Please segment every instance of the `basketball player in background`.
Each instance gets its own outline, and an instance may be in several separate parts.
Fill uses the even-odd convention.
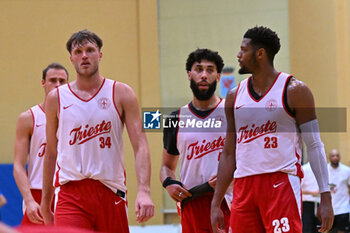
[[[210,221],[210,206],[216,181],[216,176],[218,163],[225,139],[226,119],[225,120],[224,100],[215,95],[216,84],[220,81],[221,73],[224,64],[220,55],[216,52],[206,49],[198,49],[189,54],[186,64],[186,68],[193,95],[192,101],[171,114],[167,120],[169,125],[176,123],[177,127],[164,128],[164,136],[163,141],[164,145],[163,154],[163,159],[160,174],[160,179],[172,199],[177,202],[181,202],[181,217],[182,233],[212,232]],[[216,128],[212,126],[208,128],[202,127],[181,126],[183,121],[184,125],[192,121],[196,122],[195,125],[200,125],[204,124],[203,122],[215,121],[220,123],[220,127]],[[226,201],[220,203],[220,207],[224,213],[225,219],[228,227],[230,213],[229,206]],[[180,181],[176,180],[175,172],[177,164],[180,158]],[[230,205],[232,198],[232,188],[225,194]]]
[[[104,78],[99,72],[99,64],[102,57],[102,40],[94,33],[87,30],[83,30],[73,34],[67,42],[67,49],[70,54],[70,59],[76,70],[76,80],[53,91],[48,95],[46,112],[47,120],[47,154],[44,161],[44,171],[43,196],[41,210],[46,224],[54,223],[58,226],[73,226],[103,232],[116,232],[120,233],[129,232],[127,217],[126,196],[126,186],[122,134],[125,123],[134,152],[136,172],[138,181],[138,191],[135,203],[137,221],[144,222],[154,215],[154,206],[150,196],[150,174],[151,170],[149,149],[146,137],[142,130],[138,103],[135,94],[131,88],[123,83]],[[54,218],[49,208],[53,194],[53,181],[56,186],[61,186]]]
[[[276,70],[273,64],[274,57],[281,47],[277,34],[268,28],[255,26],[245,33],[240,50],[237,55],[240,66],[239,74],[251,73],[252,76],[244,80],[226,96],[226,114],[228,125],[225,145],[219,165],[217,183],[213,200],[211,212],[212,225],[214,229],[218,226],[224,228],[224,223],[220,205],[224,195],[233,175],[235,180],[230,225],[234,233],[252,232],[257,233],[272,232],[302,233],[300,180],[303,176],[300,163],[301,158],[302,138],[306,144],[311,167],[318,183],[321,198],[318,214],[322,224],[319,232],[326,232],[332,226],[333,214],[330,190],[328,184],[328,174],[324,146],[320,138],[318,122],[316,118],[313,95],[307,86],[290,75]]]
[[[42,182],[43,162],[46,149],[46,132],[45,101],[49,92],[61,85],[67,83],[68,79],[68,73],[65,67],[57,63],[52,63],[43,70],[41,83],[45,94],[44,100],[39,104],[32,107],[19,115],[16,128],[16,134],[14,154],[14,168],[13,172],[15,180],[23,198],[25,210],[21,225],[32,224],[43,224],[43,220],[40,214],[40,207],[42,188]],[[28,164],[28,168],[26,172],[26,164]]]

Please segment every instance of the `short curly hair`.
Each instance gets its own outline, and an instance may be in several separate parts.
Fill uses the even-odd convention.
[[[218,52],[210,50],[211,49],[199,49],[200,48],[197,49],[191,53],[189,55],[186,62],[186,68],[187,72],[191,71],[192,66],[195,62],[199,62],[203,60],[208,60],[206,61],[214,62],[217,68],[217,72],[220,73],[221,73],[224,66],[224,63],[222,58],[218,53]]]
[[[278,52],[279,51],[281,46],[280,44],[280,40],[276,32],[273,31],[269,28],[262,26],[255,26],[255,27],[248,29],[246,33],[244,34],[244,38],[248,38],[251,39],[250,45],[251,44],[252,45],[254,49],[264,48],[271,63],[272,65],[275,56]]]

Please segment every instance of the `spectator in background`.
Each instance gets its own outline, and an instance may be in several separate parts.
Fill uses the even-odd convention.
[[[304,177],[302,180],[301,184],[303,205],[302,220],[303,229],[303,233],[318,233],[317,226],[321,224],[316,215],[317,213],[317,207],[320,201],[319,190],[317,182],[315,177],[313,173],[309,162],[303,165]]]
[[[334,221],[333,226],[331,230],[332,233],[342,233],[349,232],[350,226],[349,222],[350,204],[349,188],[350,186],[350,168],[340,162],[340,154],[337,149],[333,149],[329,154],[329,163],[328,165],[329,181],[332,197],[332,201],[334,212]]]

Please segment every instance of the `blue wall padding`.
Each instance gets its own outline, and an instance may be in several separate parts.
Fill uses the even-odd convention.
[[[1,221],[11,226],[16,226],[20,224],[23,216],[22,207],[22,197],[18,189],[13,176],[13,164],[0,164],[0,192],[4,195],[7,200],[7,204],[0,209],[0,213]]]

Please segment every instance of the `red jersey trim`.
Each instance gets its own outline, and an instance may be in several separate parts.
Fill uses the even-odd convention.
[[[301,178],[305,177],[304,176],[301,166],[301,164],[299,162],[301,157],[297,152],[296,150],[295,152],[297,159],[296,167],[297,169],[297,173],[296,175]]]
[[[288,76],[285,82],[284,88],[282,94],[282,102],[283,108],[287,114],[288,115],[293,118],[295,119],[295,116],[291,115],[289,111],[287,109],[285,105],[284,99],[284,95],[286,90],[288,81],[294,76],[291,75],[289,76]]]
[[[31,132],[31,136],[32,135],[34,134],[35,122],[34,114],[31,108],[29,109],[30,111],[32,116],[33,124]]]
[[[39,108],[43,111],[44,114],[46,114],[45,110],[39,105],[41,104],[38,104]]]
[[[176,136],[176,146],[177,148],[178,140],[179,126],[179,124],[177,125]],[[179,108],[178,118],[178,122],[180,122],[181,108]],[[180,153],[179,150],[178,152]],[[178,148],[177,149],[178,151]]]
[[[233,112],[234,110],[237,97],[240,87],[241,81],[238,85],[235,95],[233,103]]]
[[[88,102],[94,98],[99,92],[102,88],[105,82],[105,78],[103,78],[103,81],[97,92],[90,98],[86,100],[83,99],[76,94],[71,88],[69,83],[67,84],[69,89],[72,93],[72,94],[78,98],[80,100],[84,102]]]
[[[121,121],[124,125],[124,122],[122,117],[120,113],[117,108],[115,101],[114,102],[115,96],[115,89],[116,81],[114,81],[113,85],[112,94],[112,98],[113,104]]]
[[[124,168],[124,184],[126,187],[126,170]]]
[[[57,92],[58,102],[58,117],[60,114],[60,101],[59,88],[57,88]]]
[[[276,78],[273,83],[264,95],[258,100],[255,99],[250,92],[249,87],[249,80],[250,80],[252,76],[249,77],[247,81],[247,91],[252,100],[256,101],[254,102],[259,102],[267,95],[274,85],[279,77],[281,73],[282,72],[279,72]]]
[[[213,110],[209,112],[207,116],[203,117],[200,116],[193,112],[188,103],[188,105],[187,105],[191,113],[195,115],[195,116],[199,118],[204,119],[208,117],[215,111],[218,106],[222,101],[224,99],[220,99],[219,103],[212,109]]]
[[[57,165],[58,169],[56,172],[56,174],[55,187],[59,187],[60,186],[59,181],[59,175],[60,167],[57,161]]]

